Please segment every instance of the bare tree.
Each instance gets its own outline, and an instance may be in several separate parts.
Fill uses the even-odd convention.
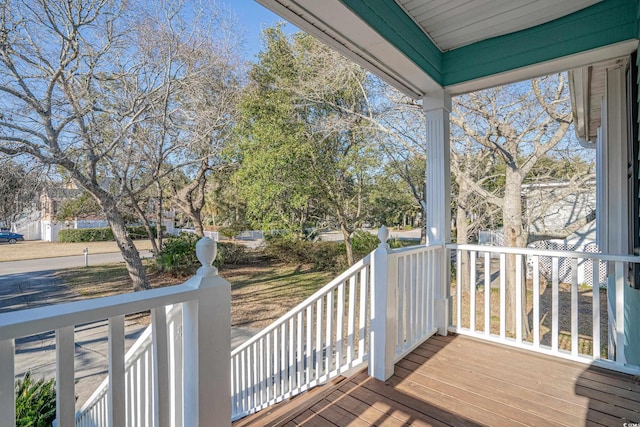
[[[165,91],[154,113],[150,131],[144,133],[141,143],[149,148],[147,152],[147,162],[154,165],[156,221],[160,225],[165,195],[194,222],[197,235],[204,236],[201,215],[205,200],[205,188],[207,175],[220,160],[220,154],[228,138],[236,117],[236,106],[240,88],[240,78],[241,62],[239,56],[239,41],[234,18],[220,8],[205,7],[196,11],[192,6],[192,13],[198,13],[187,22],[177,18],[170,28],[165,27],[161,17],[143,22],[145,29],[141,37],[144,50],[150,61],[155,61],[160,68],[167,64],[174,64],[171,70],[166,76]],[[215,29],[215,40],[211,36],[211,29]]]
[[[495,170],[495,158],[491,149],[475,144],[471,138],[463,133],[458,133],[454,131],[451,140],[451,169],[454,187],[452,191],[456,214],[455,218],[456,244],[467,244],[472,236],[477,234],[480,230],[487,227],[498,213],[497,208],[464,183],[465,178],[472,180],[481,187],[486,188],[488,183],[496,179]],[[461,281],[459,285],[462,290],[468,290],[470,285],[469,254],[463,250],[461,254],[460,265],[461,269],[460,274]]]
[[[161,166],[170,158],[174,169],[199,160],[188,155],[190,148],[175,132],[161,144],[152,136],[157,130],[158,116],[171,115],[177,89],[197,71],[187,66],[188,52],[200,49],[200,32],[185,32],[189,25],[174,25],[183,20],[184,11],[182,2],[162,2],[133,10],[127,2],[116,0],[80,0],[71,2],[8,0],[0,3],[0,91],[5,109],[0,120],[0,152],[12,155],[27,155],[44,164],[59,166],[96,199],[105,215],[125,261],[135,290],[147,289],[149,285],[140,257],[128,233],[120,209],[127,200],[146,191],[158,178],[169,173]],[[151,29],[163,29],[162,36],[149,40]]]
[[[478,179],[454,162],[452,170],[461,186],[470,189],[486,201],[500,209],[504,230],[505,245],[515,247],[525,247],[529,240],[527,219],[523,212],[521,195],[523,184],[532,175],[545,180],[545,173],[534,174],[536,165],[549,154],[559,155],[571,140],[569,132],[572,120],[566,75],[560,74],[517,84],[483,91],[455,98],[455,113],[450,117],[455,132],[463,134],[476,144],[478,153],[488,150],[504,168],[501,185],[486,186],[486,177]],[[516,256],[509,256],[507,260],[507,327],[510,332],[515,331],[516,267]],[[570,186],[570,191],[575,191],[581,181],[592,178],[588,171],[580,170],[571,180],[575,185]],[[453,157],[461,158],[462,154],[459,150]],[[573,226],[578,227],[584,222],[578,222]],[[570,233],[573,227],[568,227],[566,231]]]
[[[0,222],[4,227],[9,227],[23,215],[36,207],[36,202],[43,178],[41,171],[37,168],[33,168],[15,161],[9,158],[0,158]]]

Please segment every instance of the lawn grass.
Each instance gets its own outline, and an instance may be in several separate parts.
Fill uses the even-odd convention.
[[[132,284],[124,263],[107,264],[94,266],[72,268],[58,271],[56,275],[61,279],[75,292],[88,299],[110,296],[125,293],[133,292]],[[183,283],[183,279],[174,278],[170,276],[158,273],[148,273],[149,279],[153,287],[163,287]],[[153,262],[152,260],[145,259],[143,261],[148,271]]]
[[[232,325],[259,329],[266,326],[284,314],[333,278],[335,274],[331,272],[313,271],[303,266],[270,262],[255,253],[246,264],[222,269],[220,275],[231,283],[232,291]],[[57,271],[58,277],[65,281],[71,289],[86,298],[95,298],[132,292],[131,282],[123,263],[85,267]],[[176,278],[160,273],[148,273],[153,288],[181,284],[186,278]],[[141,323],[149,322],[145,315],[138,318]],[[153,261],[145,260],[147,266],[151,265]]]

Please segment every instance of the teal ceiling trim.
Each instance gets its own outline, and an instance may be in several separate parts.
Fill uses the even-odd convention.
[[[440,84],[444,86],[453,85],[524,67],[620,42],[640,38],[640,0],[604,0],[592,6],[553,21],[528,29],[478,42],[443,53],[434,44],[410,17],[393,0],[339,0]]]
[[[507,71],[628,40],[638,38],[638,0],[605,0],[590,7],[550,22],[514,33],[489,39],[456,49],[445,53],[443,58],[444,72],[443,85],[451,85]]]
[[[340,0],[344,4],[387,40],[402,52],[412,61],[439,83],[443,82],[442,63],[442,53],[411,18],[392,0]]]

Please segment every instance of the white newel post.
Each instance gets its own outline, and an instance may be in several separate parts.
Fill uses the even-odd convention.
[[[450,211],[450,133],[449,114],[451,110],[451,97],[446,91],[442,90],[437,93],[430,93],[423,98],[423,108],[425,112],[426,126],[426,189],[425,193],[426,211],[426,231],[427,245],[450,243],[451,216]],[[446,249],[438,252],[434,265],[435,295],[435,317],[439,335],[446,335],[449,322],[450,274],[450,263]]]
[[[196,247],[197,256],[202,265],[195,276],[186,283],[199,291],[199,299],[183,304],[183,324],[184,410],[184,425],[197,427],[214,426],[231,426],[231,408],[230,335],[231,320],[230,309],[231,297],[230,284],[217,274],[217,269],[211,265],[216,256],[217,248],[214,240],[206,237],[199,240]]]
[[[382,226],[378,233],[380,243],[373,253],[371,261],[372,288],[371,317],[371,332],[370,355],[368,370],[370,376],[383,381],[391,377],[394,372],[395,351],[397,336],[397,264],[391,265],[389,261],[389,246],[387,242],[389,233],[386,227]]]

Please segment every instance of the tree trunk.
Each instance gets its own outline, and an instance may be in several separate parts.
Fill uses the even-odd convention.
[[[133,208],[144,227],[152,246],[152,251],[156,257],[159,253],[159,249],[149,222],[144,212],[140,206],[138,201],[131,193],[130,195],[131,204]]]
[[[124,220],[116,208],[115,202],[111,201],[103,201],[102,205],[105,215],[114,235],[117,244],[125,261],[129,275],[132,281],[134,291],[138,291],[150,289],[150,285],[146,276],[146,273],[137,249],[134,244],[127,231]]]
[[[189,215],[193,221],[194,225],[194,229],[197,236],[202,237],[204,237],[204,228],[201,216],[201,211],[199,210],[194,210],[189,213]]]
[[[173,199],[179,207],[192,221],[196,235],[200,237],[204,237],[204,228],[202,218],[202,211],[205,204],[205,199],[206,193],[205,189],[206,185],[206,173],[210,170],[207,160],[202,160],[197,174],[193,181],[183,188],[178,190],[174,187],[174,194]],[[236,223],[238,214],[236,206]]]
[[[505,246],[522,248],[526,247],[527,238],[526,232],[523,228],[523,223],[521,201],[521,194],[522,178],[520,173],[507,168],[505,179],[506,179],[503,212],[504,242]],[[508,333],[515,334],[516,330],[516,285],[517,281],[516,272],[516,264],[518,257],[515,255],[507,255],[506,276],[506,328]],[[522,310],[523,332],[525,336],[528,335],[529,327],[528,322],[526,302],[526,283],[525,270],[523,267],[521,280],[522,286]],[[524,267],[524,256],[522,256],[522,262]]]
[[[152,245],[152,250],[155,256],[159,255],[160,250],[159,246],[155,238],[151,225],[148,220],[144,214],[139,213],[139,216],[142,223],[146,231],[150,241]]]
[[[340,221],[340,229],[342,233],[344,240],[346,251],[348,265],[351,266],[355,263],[355,258],[353,252],[353,248],[352,243],[350,239],[351,232],[348,230],[344,221]]]

